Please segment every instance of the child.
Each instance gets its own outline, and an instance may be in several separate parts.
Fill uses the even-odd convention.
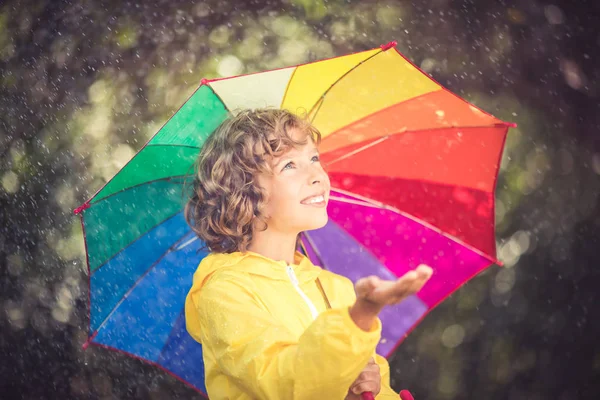
[[[396,304],[407,296],[420,290],[432,273],[430,267],[422,266],[396,281],[383,281],[374,276],[358,280],[355,289],[349,279],[313,265],[307,257],[297,251],[299,232],[321,228],[328,220],[326,208],[330,190],[329,178],[319,161],[320,134],[309,122],[285,110],[261,109],[243,111],[225,121],[207,140],[199,156],[193,195],[185,209],[186,219],[211,252],[198,266],[185,306],[187,329],[191,336],[203,345],[206,387],[210,399],[324,399],[360,399],[360,393],[370,391],[379,399],[399,399],[389,384],[389,366],[386,359],[374,353],[381,335],[381,323],[377,315],[385,305]]]

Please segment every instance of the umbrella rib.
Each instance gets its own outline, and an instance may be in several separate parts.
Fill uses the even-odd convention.
[[[448,89],[443,85],[431,76],[424,71],[395,47],[393,48],[398,54],[402,58],[420,72],[442,88],[443,90],[457,98],[463,102],[475,108],[480,111],[486,115],[496,119],[499,119],[477,106],[471,103],[457,94]],[[503,123],[510,127],[516,127],[516,123],[504,122]]]
[[[284,104],[289,90],[289,88],[298,68],[298,66],[296,66],[293,71],[286,85],[285,91],[279,106],[280,110]]]
[[[392,108],[397,106],[401,104],[407,103],[412,101],[439,91],[438,89],[433,91],[424,93],[414,97],[403,100],[383,108],[364,116],[345,125],[339,128],[327,135],[327,138],[332,137],[336,134],[345,129],[350,125],[360,123],[360,122],[373,117],[377,115],[385,112]]]
[[[130,159],[118,172],[99,189],[93,194],[91,198],[87,200],[84,204],[91,203],[93,199],[107,187],[109,183],[113,181],[128,165],[132,163],[135,158],[145,149],[149,147],[179,147],[191,149],[201,149],[197,146],[185,145],[161,144],[155,145],[146,144],[137,152],[135,156]]]
[[[173,333],[176,327],[177,321],[179,318],[178,316],[170,331],[158,355],[157,360],[161,360],[166,349],[173,337]],[[176,243],[173,247],[176,251],[178,251],[186,247],[190,244],[196,240],[200,240],[198,236],[194,234],[192,238],[188,240],[181,244],[178,244],[184,240],[186,235],[183,236],[181,240]]]
[[[151,231],[159,226],[166,221],[180,214],[182,211],[179,209],[176,213],[172,214],[160,221],[155,225],[151,227],[133,240],[124,247],[117,252],[112,255],[105,261],[99,266],[92,271],[91,270],[90,278],[92,273],[94,274],[98,271],[104,266],[107,265],[108,262],[127,249],[133,244],[139,240]],[[179,243],[179,239],[178,241],[175,243]],[[185,233],[187,234],[189,232],[189,231]]]
[[[92,206],[99,204],[104,201],[114,196],[134,188],[140,187],[144,185],[162,181],[166,181],[179,179],[184,178],[191,176],[190,173],[186,175],[177,175],[161,178],[156,179],[130,186],[122,189],[116,192],[110,194],[91,204]]]
[[[383,108],[364,116],[345,125],[339,128],[327,135],[327,139],[331,138],[343,130],[354,124],[356,124],[367,119],[372,118],[379,114],[383,113],[401,104],[409,103],[421,98],[433,94],[431,93],[443,92],[441,91],[452,93],[440,85],[440,89],[424,93],[414,97],[403,100]],[[484,114],[495,119],[497,121],[496,124],[505,124],[512,127],[515,124],[511,123],[505,122],[477,108],[479,110]],[[462,102],[470,106],[473,105],[458,97]],[[463,127],[459,126],[453,125],[449,127]],[[430,128],[433,129],[438,129],[436,128]]]
[[[201,84],[186,100],[177,110],[161,127],[152,137],[148,139],[146,143],[140,149],[136,154],[136,155],[140,153],[143,149],[147,147],[150,143],[158,134],[179,112],[188,101],[200,90],[203,85]],[[104,189],[116,176],[115,175],[108,181],[97,190],[92,197],[88,199],[85,203],[91,203],[94,197]],[[227,109],[225,103],[219,98],[225,109]],[[132,161],[136,157],[134,156],[123,168]],[[213,92],[214,94],[214,90],[208,86]]]
[[[188,148],[201,149],[201,147],[199,146],[189,145],[185,144],[167,143],[160,143],[156,144],[150,144],[145,147],[177,147]]]
[[[388,139],[389,139],[389,135],[385,135],[387,136],[382,137],[371,142],[359,148],[345,154],[333,160],[326,163],[327,167],[328,166],[336,162],[338,162],[348,158],[358,153],[376,145]]]
[[[210,82],[221,80],[222,79],[215,79],[213,80],[209,80],[206,82],[206,86],[210,89],[215,96],[221,103],[226,111],[230,114],[232,114],[232,112],[227,105],[223,99],[210,84]],[[221,78],[224,79],[228,79],[226,78]]]
[[[330,198],[343,203],[355,204],[360,205],[387,210],[398,214],[420,224],[425,227],[455,242],[492,262],[492,263],[501,264],[500,261],[488,255],[480,250],[458,238],[445,232],[439,228],[409,213],[400,210],[396,208],[363,196],[337,188],[331,188],[334,190],[347,195],[356,197],[364,201],[364,203],[360,203],[355,200],[331,196]]]
[[[125,301],[132,292],[138,285],[156,265],[178,245],[189,233],[189,230],[176,242],[171,246],[154,262],[150,266],[136,281],[121,298],[115,305],[111,311],[104,319],[98,327],[93,333],[94,336],[99,332],[110,318],[116,311],[121,304]],[[91,274],[89,279],[91,280]]]
[[[354,241],[355,244],[361,248],[363,252],[367,253],[375,260],[381,263],[378,258],[373,252],[372,250],[363,244],[351,233],[342,227],[338,222],[334,221],[329,221],[334,225],[342,232],[348,235],[349,238]],[[323,268],[327,270],[332,271],[326,267],[320,254],[317,247],[311,239],[307,237],[311,245],[317,256],[321,262]],[[355,203],[361,205],[361,203]],[[306,232],[303,233],[306,234]]]
[[[163,355],[173,337],[173,334],[175,330],[179,317],[179,315],[173,324],[173,325],[160,351],[157,358],[157,361],[160,361],[163,357]],[[181,311],[180,314],[181,316]]]
[[[310,238],[309,234],[305,231],[303,234],[311,248],[317,257],[322,267],[327,270],[328,268],[326,267],[322,257],[320,253],[315,245],[313,240]]]
[[[353,67],[351,68],[342,75],[327,88],[319,98],[316,103],[312,106],[308,114],[309,116],[319,104],[319,107],[313,116],[310,122],[314,121],[322,103],[325,97],[332,88],[336,85],[345,77],[361,65],[370,60],[377,55],[386,52],[383,50],[377,52],[365,59],[361,61]]]
[[[471,103],[451,91],[434,79],[402,54],[397,48],[393,48],[400,56],[433,82],[439,86],[439,89],[416,96],[393,104],[349,123],[338,129],[327,136],[329,138],[341,130],[344,129],[350,125],[371,117],[377,114],[385,111],[400,104],[406,103],[419,98],[439,91],[443,91],[450,94],[467,105],[476,109],[487,116],[499,121],[497,124],[501,125],[505,125],[509,127],[516,127],[516,124],[500,120],[496,117]],[[328,91],[346,75],[360,65],[381,52],[378,52],[358,64],[341,77],[320,97],[318,102],[310,110],[311,114],[318,104],[319,108],[311,120],[313,122],[321,106],[324,98]]]
[[[503,124],[490,124],[492,125],[469,126],[454,126],[431,128],[425,128],[406,130],[407,129],[402,129],[393,133],[382,136],[372,142],[369,142],[368,144],[361,147],[332,161],[326,163],[327,166],[347,158],[352,155],[354,155],[371,147],[393,137],[401,134],[423,132],[434,132],[442,130],[451,129],[470,129],[493,128],[497,128],[507,126]],[[337,149],[336,149],[322,153],[325,155]]]
[[[335,196],[330,196],[330,199],[338,201],[343,203],[359,205],[364,206],[381,209],[389,209],[384,206],[377,204],[370,203],[366,201],[361,201]],[[338,191],[337,187],[332,189]]]

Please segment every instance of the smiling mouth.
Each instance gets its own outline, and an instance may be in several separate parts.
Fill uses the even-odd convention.
[[[308,205],[316,205],[321,206],[325,204],[325,196],[323,195],[317,195],[319,196],[314,196],[309,198],[302,201],[301,204]]]

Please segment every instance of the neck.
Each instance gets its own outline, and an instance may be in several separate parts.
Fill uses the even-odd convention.
[[[273,232],[268,229],[265,231],[254,232],[252,242],[248,247],[248,250],[262,255],[276,261],[284,261],[289,265],[294,263],[294,256],[296,249],[296,245],[297,233],[290,233],[286,234],[279,232]]]

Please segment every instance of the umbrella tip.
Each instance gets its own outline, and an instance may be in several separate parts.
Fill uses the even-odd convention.
[[[207,85],[209,82],[210,81],[206,78],[202,78],[201,80],[201,84],[203,85]]]
[[[84,342],[82,346],[83,350],[86,350],[88,347],[92,342],[98,333],[98,331],[95,331],[92,335],[88,337],[86,341]]]
[[[89,202],[86,202],[79,207],[74,210],[74,214],[79,214],[84,210],[90,208],[90,206]]]
[[[501,122],[497,123],[493,126],[501,127],[517,128],[517,124],[512,122],[508,122],[503,121]]]
[[[386,44],[383,44],[379,47],[384,51],[385,51],[391,48],[396,46],[397,44],[397,42],[396,41],[392,41]]]

